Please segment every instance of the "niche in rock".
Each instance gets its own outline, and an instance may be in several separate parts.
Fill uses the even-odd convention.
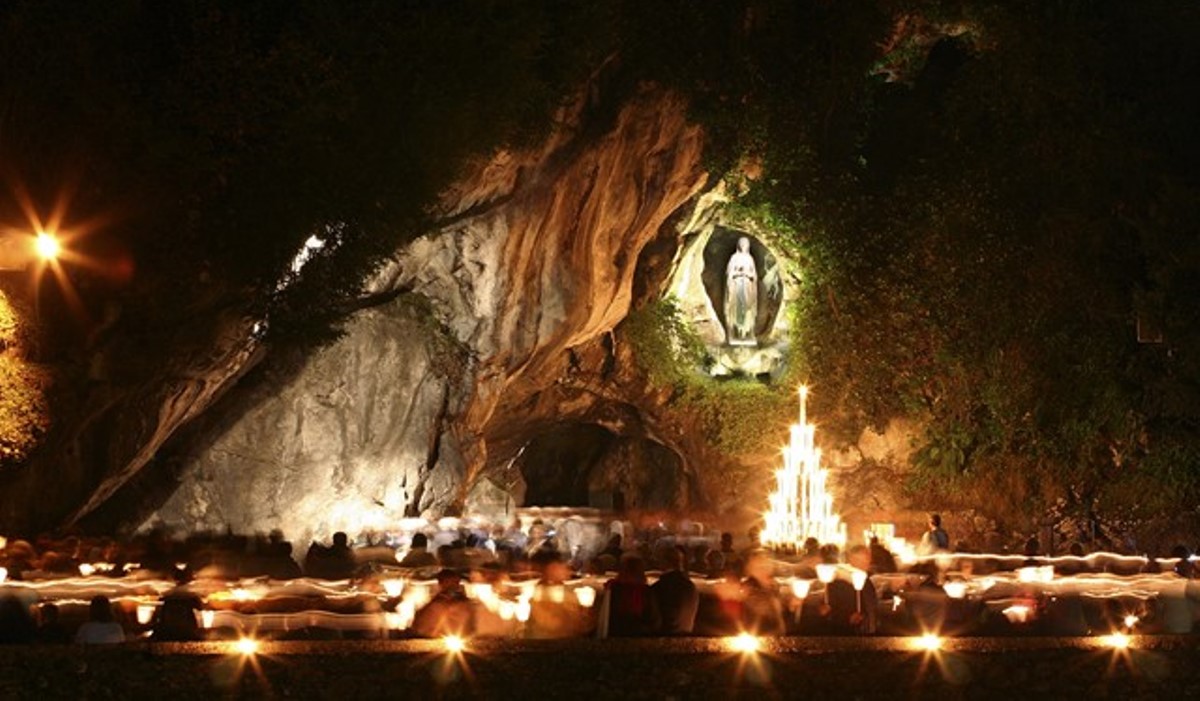
[[[526,485],[523,506],[588,506],[616,511],[632,508],[645,509],[687,509],[692,491],[680,457],[673,451],[657,442],[646,438],[621,436],[597,424],[565,423],[556,425],[530,441],[515,462]]]
[[[727,318],[726,300],[729,293],[727,270],[731,258],[738,249],[738,241],[744,237],[749,243],[749,253],[755,264],[756,278],[756,301],[754,319],[754,338],[761,340],[770,335],[781,310],[784,296],[782,283],[777,259],[757,238],[747,233],[716,225],[703,250],[703,262],[702,283],[718,320],[726,331],[727,343],[731,332],[731,320]]]

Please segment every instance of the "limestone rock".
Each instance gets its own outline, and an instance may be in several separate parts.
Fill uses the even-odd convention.
[[[660,89],[644,88],[626,99],[600,130],[583,103],[565,116],[562,127],[537,150],[500,153],[470,170],[439,203],[442,226],[406,246],[367,286],[375,295],[400,290],[427,300],[433,319],[415,319],[401,299],[361,313],[348,324],[343,338],[305,361],[297,373],[266,384],[237,402],[241,416],[195,441],[183,460],[182,484],[150,521],[189,529],[231,527],[240,531],[280,528],[295,541],[394,522],[404,515],[436,515],[461,508],[478,475],[511,458],[563,405],[552,402],[531,405],[526,413],[497,412],[497,406],[519,405],[558,386],[572,349],[608,334],[629,312],[635,271],[641,250],[659,235],[665,221],[700,190],[707,178],[701,166],[702,132],[687,121],[684,102]],[[457,373],[436,371],[449,343],[468,358]],[[667,461],[674,459],[639,444],[635,419],[610,423],[621,430],[635,427],[634,445]],[[651,499],[678,501],[673,484],[656,487]]]
[[[185,530],[231,528],[240,532],[280,528],[298,543],[339,530],[355,533],[393,523],[405,516],[409,503],[437,503],[461,470],[449,439],[441,435],[450,382],[435,373],[427,341],[430,325],[419,318],[420,310],[399,302],[361,312],[349,322],[344,339],[313,354],[285,384],[262,387],[245,412],[194,455],[180,487],[150,521]],[[439,436],[440,452],[431,456],[430,436]]]

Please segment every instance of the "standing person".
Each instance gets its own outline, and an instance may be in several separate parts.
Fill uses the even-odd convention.
[[[927,554],[949,551],[950,541],[948,534],[942,527],[942,520],[940,514],[933,513],[929,515],[928,526],[928,530],[923,534],[921,542],[921,554]]]

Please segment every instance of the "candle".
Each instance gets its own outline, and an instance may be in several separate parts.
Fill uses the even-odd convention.
[[[137,605],[136,614],[137,622],[141,625],[147,625],[152,621],[156,606],[148,604]]]

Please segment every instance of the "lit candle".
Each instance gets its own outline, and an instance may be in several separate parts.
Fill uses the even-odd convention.
[[[807,598],[811,584],[810,580],[800,579],[794,579],[792,582],[792,591],[798,602],[795,615],[795,621],[798,627],[801,620],[804,604]]]
[[[148,625],[152,620],[155,610],[155,605],[143,604],[136,607],[136,614],[137,622],[141,625]]]
[[[577,599],[580,605],[586,608],[591,608],[594,604],[596,596],[596,590],[589,586],[583,586],[575,589],[574,592]]]

